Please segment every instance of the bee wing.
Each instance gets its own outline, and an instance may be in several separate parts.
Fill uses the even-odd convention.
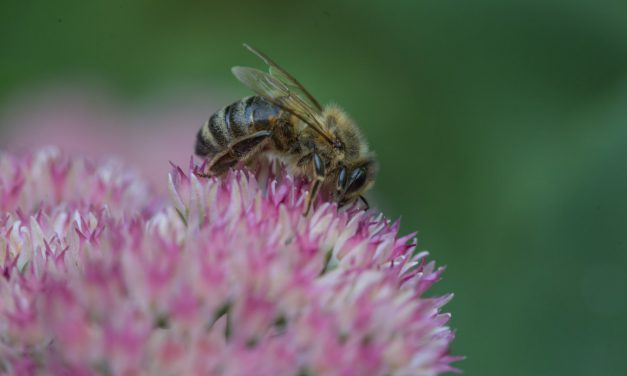
[[[283,81],[268,73],[249,67],[233,67],[232,72],[239,81],[259,95],[276,105],[296,116],[331,143],[333,143],[334,138],[325,128],[319,119],[320,113],[290,89]]]
[[[315,109],[319,113],[323,110],[319,102],[305,89],[303,85],[290,74],[282,68],[266,55],[248,44],[244,44],[244,47],[253,53],[266,63],[269,67],[269,73],[285,85],[289,87],[294,91],[299,91],[307,98],[309,105]]]

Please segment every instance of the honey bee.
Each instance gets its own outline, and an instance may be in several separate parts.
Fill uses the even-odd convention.
[[[244,43],[245,47],[266,63],[269,68],[268,72],[248,67],[233,67],[232,72],[238,80],[257,94],[240,100],[217,111],[203,124],[197,134],[194,153],[209,160],[208,170],[199,175],[207,177],[221,175],[240,162],[246,163],[263,154],[273,154],[284,162],[292,175],[309,177],[311,184],[307,197],[304,215],[308,214],[319,192],[324,191],[329,193],[334,201],[342,206],[360,199],[369,207],[362,194],[373,185],[377,167],[375,159],[358,127],[343,110],[334,105],[322,106],[297,80],[264,54]]]

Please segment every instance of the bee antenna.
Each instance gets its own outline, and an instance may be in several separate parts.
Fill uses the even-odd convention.
[[[364,196],[362,195],[360,195],[359,198],[365,205],[365,209],[363,210],[367,210],[371,207],[370,206],[368,202]]]

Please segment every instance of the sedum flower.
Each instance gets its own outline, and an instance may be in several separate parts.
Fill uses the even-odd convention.
[[[427,261],[427,253],[416,253],[413,235],[398,237],[399,224],[372,213],[352,208],[338,210],[335,204],[320,201],[311,216],[302,217],[306,185],[275,166],[231,171],[225,178],[197,178],[192,164],[187,172],[175,165],[167,180],[172,203],[164,203],[134,174],[115,162],[94,163],[80,158],[67,158],[52,148],[25,155],[0,154],[0,345],[0,373],[15,375],[433,375],[452,370],[450,363],[458,359],[447,354],[454,335],[446,325],[450,315],[440,311],[451,295],[427,298],[424,294],[444,270]]]

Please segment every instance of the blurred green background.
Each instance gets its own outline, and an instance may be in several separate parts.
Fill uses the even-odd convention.
[[[7,112],[13,99],[54,83],[83,82],[86,77],[103,85],[121,102],[142,107],[152,97],[182,87],[201,88],[217,100],[206,108],[205,116],[249,92],[230,75],[230,65],[262,65],[240,45],[245,41],[263,50],[298,77],[322,102],[338,102],[360,123],[382,165],[375,190],[368,196],[391,218],[402,216],[403,233],[419,229],[419,245],[449,269],[434,293],[455,292],[456,297],[448,306],[457,335],[452,351],[468,358],[457,365],[470,375],[625,375],[627,346],[627,1],[483,0],[345,1],[295,2],[290,1],[204,2],[107,1],[101,2],[3,1],[0,6],[0,109]],[[12,147],[0,132],[0,146]]]

